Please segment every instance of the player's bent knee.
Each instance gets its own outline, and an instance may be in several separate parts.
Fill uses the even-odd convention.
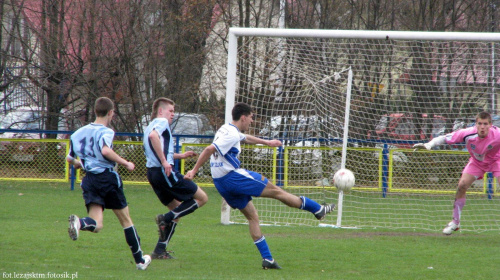
[[[92,232],[94,233],[98,233],[102,230],[103,226],[104,225],[97,225],[93,231]]]
[[[204,205],[208,202],[208,197],[205,192],[200,189],[199,188],[195,195],[194,199],[197,201],[198,207],[202,207]]]
[[[459,184],[458,187],[458,192],[465,193],[468,189],[470,186],[463,184]]]
[[[204,205],[208,202],[208,198],[205,194],[205,196],[195,199],[197,201],[198,205],[198,207],[202,207]]]

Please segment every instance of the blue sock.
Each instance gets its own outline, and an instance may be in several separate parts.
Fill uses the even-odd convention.
[[[134,226],[133,225],[127,228],[124,228],[125,237],[128,244],[132,252],[135,262],[136,263],[143,263],[144,261],[142,251],[140,245],[140,239],[138,235]]]
[[[263,259],[266,259],[272,261],[273,259],[273,258],[269,249],[268,245],[264,236],[261,237],[261,238],[255,241],[254,242],[254,243],[257,247]]]
[[[96,226],[96,221],[93,219],[89,217],[85,217],[80,219],[80,230],[86,231],[90,231],[92,232],[95,230]]]
[[[314,214],[318,212],[321,208],[321,205],[319,204],[315,201],[308,198],[304,196],[300,196],[301,200],[302,200],[302,204],[300,208],[300,209],[308,211]]]

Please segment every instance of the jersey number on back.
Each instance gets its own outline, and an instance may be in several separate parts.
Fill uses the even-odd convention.
[[[90,136],[88,150],[90,151],[87,153],[86,154],[85,149],[87,142],[87,138],[83,138],[80,142],[81,146],[80,148],[80,152],[82,155],[86,155],[91,157],[95,157],[95,154],[93,150],[94,140],[94,138]]]

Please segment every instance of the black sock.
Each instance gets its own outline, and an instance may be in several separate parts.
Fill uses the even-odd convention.
[[[193,212],[199,207],[195,199],[191,199],[181,203],[180,205],[164,215],[164,222],[169,223],[174,220],[189,214]]]
[[[163,240],[159,239],[154,251],[156,254],[160,254],[166,251],[166,247],[167,247],[169,242],[175,231],[175,230],[177,223],[172,221],[168,224],[167,225],[165,229],[166,235],[166,240]]]
[[[128,244],[131,250],[136,263],[143,263],[144,261],[142,251],[140,245],[140,239],[138,235],[134,226],[133,225],[129,227],[124,229],[126,241]]]
[[[80,219],[80,230],[86,231],[90,231],[92,232],[95,230],[96,226],[96,221],[93,219],[89,217],[85,217]]]

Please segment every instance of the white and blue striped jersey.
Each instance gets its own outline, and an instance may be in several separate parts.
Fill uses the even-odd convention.
[[[111,129],[101,124],[91,123],[79,129],[72,134],[70,138],[70,147],[69,156],[74,158],[79,157],[82,164],[82,168],[87,172],[96,173],[101,173],[107,169],[114,168],[116,163],[105,158],[102,154],[102,149],[105,145],[112,149],[112,143],[114,136],[114,131]]]
[[[241,147],[240,142],[246,139],[244,134],[240,133],[239,129],[234,124],[225,124],[217,131],[212,144],[216,147],[216,152],[212,154],[210,158],[211,174],[214,179],[222,177],[230,172],[239,168],[240,166],[239,155],[241,151]]]
[[[147,127],[144,132],[143,142],[144,150],[145,155],[147,160],[146,165],[147,168],[158,167],[162,167],[161,162],[159,158],[154,150],[149,138],[149,134],[154,130],[159,134],[162,150],[168,163],[174,166],[174,143],[170,128],[169,121],[165,118],[155,118]]]

